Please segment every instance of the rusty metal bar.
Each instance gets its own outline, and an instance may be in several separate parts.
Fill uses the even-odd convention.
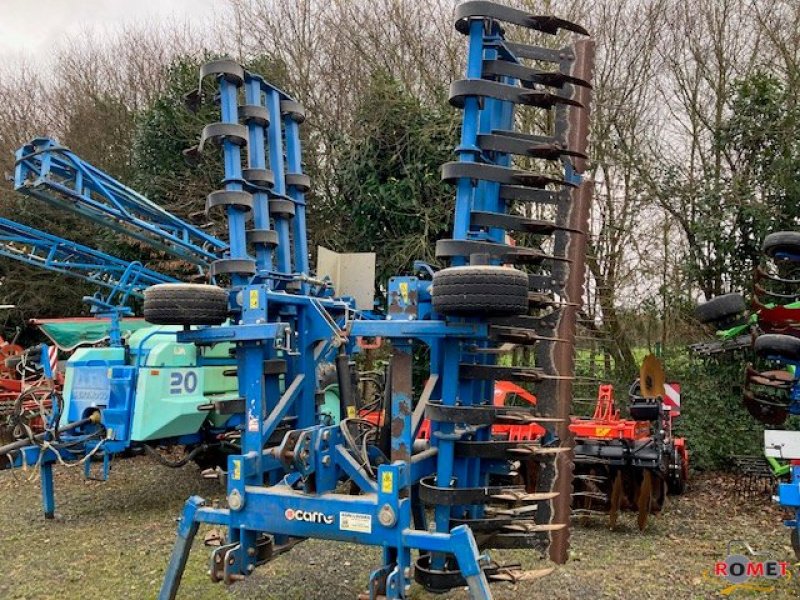
[[[560,276],[553,278],[564,281],[563,294],[567,304],[560,309],[554,335],[566,342],[542,344],[537,351],[536,362],[546,373],[559,376],[570,376],[574,373],[577,317],[583,298],[588,225],[593,187],[591,181],[584,180],[577,188],[565,190],[559,203],[559,222],[566,223],[570,230],[555,233],[554,254],[567,257],[569,261],[555,265],[553,271]],[[556,455],[554,462],[539,471],[539,483],[542,488],[558,492],[558,496],[550,502],[539,503],[537,523],[570,523],[573,468],[573,451]],[[558,109],[556,117],[556,135],[561,138],[568,148],[587,154],[591,91],[587,88],[576,87],[565,91],[586,108],[564,107]],[[546,382],[538,395],[543,413],[564,420],[555,427],[563,446],[571,448],[575,445],[568,427],[572,405],[573,381],[567,378]],[[574,54],[563,52],[562,72],[591,82],[594,68],[595,43],[591,40],[580,40],[573,45]],[[550,533],[550,559],[557,563],[567,562],[570,532],[568,526]],[[587,164],[586,159],[570,157],[569,161],[576,173],[583,173]]]

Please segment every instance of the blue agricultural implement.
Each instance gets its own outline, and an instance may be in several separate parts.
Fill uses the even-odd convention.
[[[452,266],[389,279],[387,306],[379,314],[366,312],[340,290],[338,295],[309,272],[304,213],[309,180],[299,167],[299,127],[306,115],[296,100],[230,59],[204,64],[198,89],[187,97],[189,105],[218,101],[221,121],[205,126],[195,152],[208,151],[211,141],[221,148],[225,167],[224,188],[209,194],[206,207],[227,217],[229,253],[209,264],[219,290],[155,285],[146,291],[144,309],[147,320],[167,325],[197,326],[197,303],[220,317],[217,323],[178,332],[178,343],[209,347],[226,342],[234,348],[239,397],[234,408],[244,421],[240,451],[227,457],[226,508],[213,507],[197,496],[187,501],[159,598],[175,598],[194,537],[202,523],[228,528],[224,542],[211,552],[211,580],[232,584],[309,537],[383,547],[383,564],[369,577],[369,598],[406,598],[413,579],[434,592],[468,585],[472,598],[490,598],[489,580],[513,581],[542,575],[547,569],[522,574],[517,565],[498,566],[482,553],[488,548],[520,548],[548,551],[556,561],[566,560],[571,480],[568,437],[576,311],[581,301],[590,187],[580,176],[585,167],[592,46],[587,40],[556,50],[507,40],[507,30],[557,34],[561,29],[586,35],[580,26],[549,16],[538,16],[483,1],[462,3],[456,10],[456,29],[468,38],[467,77],[452,84],[450,102],[464,112],[457,161],[443,165],[442,178],[456,187],[453,235],[436,243],[436,256]],[[358,339],[381,339],[391,351],[379,422],[359,418],[350,368]],[[337,424],[322,423],[318,416],[317,367],[334,356],[340,387],[342,420]],[[537,406],[496,406],[492,401],[495,380],[517,380],[536,385]],[[491,434],[493,424],[537,422],[548,428],[541,441],[498,439]],[[415,392],[412,376],[414,349],[427,348],[427,385]],[[518,129],[519,123],[534,124],[537,109],[548,129],[540,134]],[[519,461],[535,461],[536,473],[520,483]],[[513,362],[522,346],[532,346],[535,364]],[[423,420],[430,422],[429,439],[416,439]],[[544,174],[519,167],[546,164]]]
[[[64,460],[90,461],[121,452],[175,443],[193,448],[186,460],[213,449],[226,487],[226,507],[217,509],[194,495],[186,503],[159,598],[175,598],[195,534],[202,523],[228,528],[224,542],[211,552],[211,580],[234,583],[306,538],[320,538],[383,547],[383,563],[369,577],[369,598],[406,598],[413,579],[434,592],[468,585],[472,598],[490,598],[489,581],[517,581],[547,574],[492,562],[483,551],[515,547],[546,553],[557,563],[567,559],[572,478],[569,421],[571,407],[576,316],[582,300],[591,183],[584,182],[593,44],[585,39],[555,49],[512,41],[507,34],[562,36],[562,32],[589,35],[580,26],[552,16],[538,16],[485,1],[467,1],[456,8],[456,29],[468,39],[466,77],[451,84],[450,103],[464,112],[457,160],[442,166],[442,178],[456,188],[453,235],[436,243],[436,257],[449,266],[440,270],[416,263],[414,273],[392,277],[386,286],[388,302],[380,311],[361,303],[350,290],[310,271],[305,212],[310,179],[302,170],[300,131],[306,112],[295,99],[230,59],[203,65],[198,89],[186,96],[189,110],[209,101],[219,105],[220,122],[208,124],[188,157],[220,147],[224,166],[223,188],[207,195],[206,214],[227,222],[226,242],[181,220],[47,138],[37,139],[17,151],[15,189],[132,238],[190,264],[214,285],[156,281],[158,274],[135,264],[127,271],[111,256],[95,271],[97,255],[68,241],[31,234],[28,243],[54,252],[25,255],[49,270],[64,269],[108,289],[110,295],[92,302],[102,314],[126,314],[125,301],[144,295],[144,318],[154,326],[114,340],[109,347],[80,348],[68,362],[63,401],[42,434],[0,448],[13,465],[39,464],[46,515],[53,516],[52,464]],[[390,358],[370,408],[378,417],[365,419],[353,363],[363,341],[380,339]],[[536,404],[511,405],[493,402],[498,379],[535,385]],[[324,396],[319,373],[334,364],[339,399]],[[412,373],[413,356],[426,356],[426,384],[415,390]],[[537,434],[521,437],[510,433],[526,426]],[[69,246],[76,251],[65,260],[57,253]]]

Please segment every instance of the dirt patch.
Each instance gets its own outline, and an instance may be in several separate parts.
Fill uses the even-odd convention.
[[[0,472],[0,559],[6,570],[0,581],[0,599],[59,599],[155,598],[174,539],[175,521],[187,496],[196,493],[211,501],[223,497],[218,483],[201,480],[195,467],[170,470],[144,457],[115,462],[109,482],[84,481],[80,470],[56,468],[57,520],[47,522],[42,518],[37,481],[25,482],[26,473]],[[724,558],[729,541],[743,539],[775,560],[794,561],[787,531],[781,524],[782,513],[766,497],[747,501],[736,500],[730,476],[705,475],[694,478],[686,495],[669,503],[643,534],[636,529],[633,515],[624,515],[616,532],[607,531],[601,519],[573,528],[570,562],[545,578],[512,586],[503,583],[492,587],[497,600],[517,598],[580,599],[615,598],[679,600],[685,598],[715,598],[724,585],[711,575],[714,561]],[[206,578],[208,551],[200,542],[193,549],[179,597],[187,599],[266,599],[352,598],[365,589],[369,574],[380,562],[380,549],[310,540],[257,571],[253,576],[231,588],[213,584]],[[800,581],[795,567],[792,579],[777,582],[772,592],[738,589],[729,597],[797,598],[800,594]],[[522,562],[527,569],[545,565],[529,552],[492,552],[498,562]],[[443,596],[431,596],[415,585],[412,589],[412,599],[467,598],[462,589]]]

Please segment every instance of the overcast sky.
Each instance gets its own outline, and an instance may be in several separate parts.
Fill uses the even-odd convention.
[[[0,0],[0,55],[22,54],[31,55],[45,50],[49,43],[79,32],[88,27],[99,28],[117,23],[144,21],[154,19],[160,20],[177,18],[192,23],[200,23],[212,16],[215,7],[223,6],[223,0]]]

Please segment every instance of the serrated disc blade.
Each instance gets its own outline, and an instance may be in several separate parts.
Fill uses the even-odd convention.
[[[618,516],[621,505],[623,488],[622,472],[618,470],[613,485],[610,500],[609,522],[612,529],[616,526]]]
[[[650,512],[653,491],[652,476],[649,470],[645,470],[642,483],[640,487],[637,503],[638,512],[637,521],[638,526],[641,532],[645,529]]]

